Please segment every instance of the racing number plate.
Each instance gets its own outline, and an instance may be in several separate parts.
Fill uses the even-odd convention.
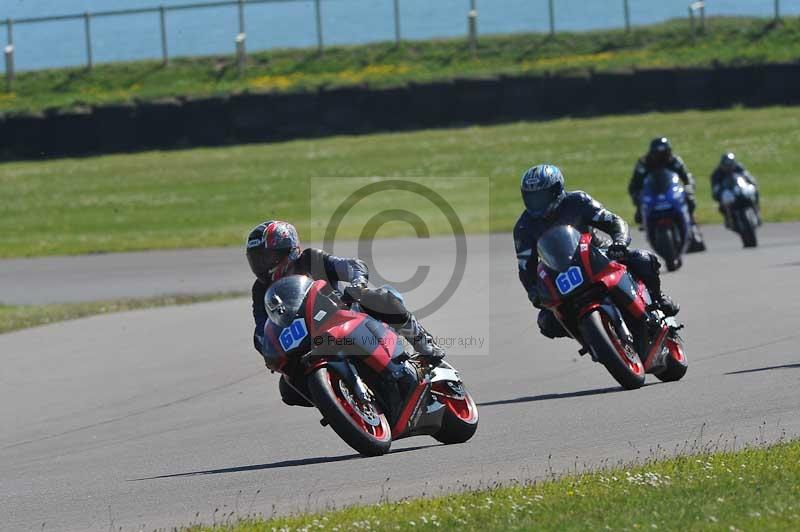
[[[581,285],[584,281],[581,269],[577,266],[572,266],[565,272],[563,272],[556,277],[556,284],[560,293],[564,295],[569,293]]]

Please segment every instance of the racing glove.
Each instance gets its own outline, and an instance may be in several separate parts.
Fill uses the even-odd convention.
[[[358,301],[362,298],[364,293],[367,288],[367,281],[363,279],[356,279],[348,286],[344,290],[342,301],[349,305],[350,305],[354,302]]]
[[[624,259],[627,255],[628,250],[626,244],[622,242],[613,242],[607,250],[607,255],[610,259],[615,260],[619,260]]]

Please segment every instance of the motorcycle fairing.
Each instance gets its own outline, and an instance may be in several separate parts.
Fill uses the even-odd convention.
[[[583,345],[584,343],[576,326],[579,319],[591,312],[600,309],[615,327],[619,336],[627,339],[635,345],[646,371],[657,371],[665,361],[661,353],[670,328],[663,324],[655,334],[649,329],[648,323],[651,318],[646,308],[653,302],[643,282],[633,277],[624,264],[610,259],[597,247],[592,245],[592,234],[583,233],[572,263],[580,266],[587,281],[580,288],[563,295],[559,293],[553,278],[558,274],[540,262],[537,271],[541,286],[545,286],[547,293],[542,300],[553,312],[566,331]],[[575,302],[574,310],[564,314],[564,305],[571,299]],[[592,292],[593,287],[604,287],[602,292]],[[657,338],[650,341],[653,333]]]
[[[681,239],[681,254],[685,254],[691,242],[690,234],[691,222],[685,190],[679,177],[673,172],[665,170],[655,175],[649,175],[645,180],[643,187],[641,206],[642,212],[642,218],[650,243],[655,242],[655,228],[660,225],[674,225],[678,228]]]
[[[377,373],[384,373],[394,357],[399,356],[403,351],[403,346],[396,333],[383,323],[364,314],[342,308],[337,296],[328,283],[323,280],[314,281],[307,296],[305,320],[311,337],[315,339],[309,358],[314,358],[314,351],[321,350],[319,354],[333,350],[341,351],[343,355],[363,357],[364,363]]]
[[[612,299],[636,319],[642,319],[645,315],[647,303],[644,298],[646,291],[642,282],[637,282],[622,263],[610,259],[597,248],[591,245],[592,239],[591,234],[584,234],[581,239],[580,248],[581,264],[593,283],[600,283],[604,285]],[[590,309],[582,309],[579,316],[585,315]]]

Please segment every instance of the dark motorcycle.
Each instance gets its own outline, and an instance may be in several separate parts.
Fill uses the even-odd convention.
[[[602,363],[619,384],[627,389],[640,388],[645,382],[645,373],[653,374],[662,381],[678,381],[686,373],[688,365],[679,331],[683,327],[673,318],[667,318],[660,310],[650,310],[651,297],[643,282],[634,278],[623,264],[608,258],[602,248],[593,245],[591,233],[582,234],[571,226],[557,226],[546,231],[538,241],[538,290],[544,306],[551,309],[569,334],[581,344],[580,355],[590,353],[593,360]]]
[[[757,247],[756,229],[760,223],[755,209],[757,193],[756,187],[745,179],[743,175],[737,173],[727,177],[723,180],[720,195],[720,205],[725,213],[726,219],[726,225],[732,229],[740,235],[744,247]]]
[[[644,179],[641,201],[642,218],[648,241],[655,252],[662,257],[669,271],[677,270],[682,264],[682,256],[688,252],[693,239],[691,219],[683,185],[676,173],[667,169],[661,169],[650,174]]]
[[[344,304],[339,294],[327,282],[293,274],[276,282],[268,290],[265,300],[270,318],[265,326],[264,355],[269,367],[286,375],[291,386],[322,413],[322,425],[329,425],[352,448],[364,455],[380,455],[389,452],[392,440],[419,435],[429,435],[446,444],[461,443],[470,439],[478,428],[477,406],[454,368],[444,361],[437,368],[417,358],[400,337],[387,325]]]

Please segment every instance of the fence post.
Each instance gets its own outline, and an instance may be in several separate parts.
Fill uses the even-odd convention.
[[[397,46],[399,46],[401,41],[400,11],[399,6],[399,0],[393,0],[394,8],[394,14],[395,36],[395,41]]]
[[[13,87],[14,75],[14,56],[13,58],[14,47],[11,43],[5,47],[4,53],[5,57],[6,83],[6,92],[12,92]]]
[[[245,23],[244,4],[244,0],[238,0],[237,8],[238,10],[238,15],[239,33],[241,34],[245,33]]]
[[[555,34],[555,27],[554,4],[554,0],[549,0],[548,4],[549,10],[549,27],[551,36]]]
[[[624,0],[624,8],[625,28],[626,32],[630,32],[630,17],[629,4],[629,0]]]
[[[238,0],[237,4],[238,14],[238,23],[239,31],[235,38],[236,52],[236,57],[237,69],[239,77],[243,77],[244,73],[246,60],[246,40],[245,23],[244,0]]]
[[[13,20],[9,17],[6,21],[7,27],[7,45],[4,50],[5,60],[6,90],[7,92],[11,92],[14,79],[14,59],[13,54],[14,50],[13,37]]]
[[[238,77],[242,77],[244,75],[246,58],[245,45],[246,38],[246,34],[240,32],[236,37],[235,41],[236,45],[236,55]]]
[[[315,0],[315,11],[316,23],[317,41],[318,53],[322,55],[323,49],[323,40],[322,25],[321,8],[321,4],[320,0]]]
[[[86,41],[87,61],[87,67],[90,71],[93,67],[93,59],[91,37],[91,14],[87,11],[84,15],[85,37]]]
[[[774,0],[774,17],[775,21],[781,20],[780,19],[780,0]]]
[[[473,54],[477,54],[477,17],[476,0],[470,0],[470,9],[468,13],[468,37],[470,50]]]
[[[161,42],[162,50],[162,61],[164,66],[167,66],[169,62],[168,49],[167,37],[166,20],[166,11],[163,5],[159,7],[160,23]]]

